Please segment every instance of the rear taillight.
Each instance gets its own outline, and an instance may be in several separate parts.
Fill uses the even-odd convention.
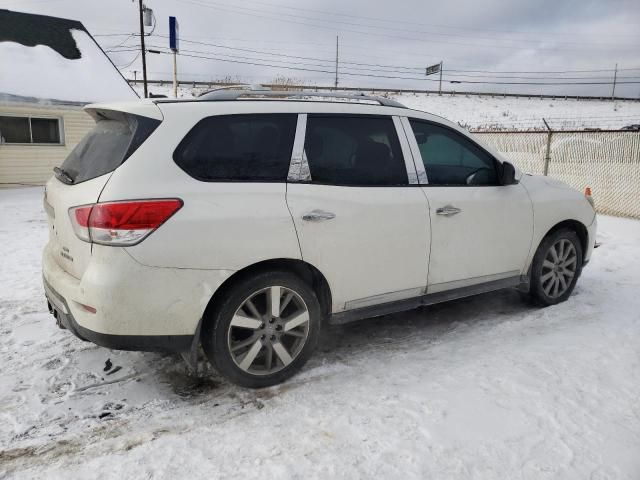
[[[90,237],[88,224],[91,211],[93,206],[91,205],[87,205],[85,206],[75,207],[70,209],[69,212],[73,228],[77,236],[83,241],[90,242]]]
[[[180,199],[162,199],[160,200],[143,200],[101,203],[70,208],[69,213],[74,230],[79,239],[84,241],[107,245],[129,246],[140,242],[165,222],[182,207],[183,203]]]

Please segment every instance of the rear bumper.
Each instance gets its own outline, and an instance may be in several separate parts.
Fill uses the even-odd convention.
[[[70,310],[67,301],[43,279],[44,288],[49,310],[60,327],[68,330],[81,340],[87,341],[106,348],[119,350],[140,351],[175,352],[185,352],[190,349],[194,339],[193,335],[152,335],[148,336],[142,335],[117,335],[100,333],[83,327],[78,324]]]
[[[140,264],[129,255],[125,249],[94,245],[90,261],[81,278],[76,278],[60,267],[55,258],[56,249],[48,244],[43,253],[43,278],[47,300],[60,325],[66,328],[80,338],[108,348],[127,350],[180,352],[189,350],[206,308],[213,294],[232,272],[227,270],[202,270],[153,267]]]

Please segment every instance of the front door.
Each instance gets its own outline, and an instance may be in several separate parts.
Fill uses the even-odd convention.
[[[399,122],[389,117],[362,115],[308,114],[304,147],[304,157],[310,175],[304,183],[289,183],[287,187],[287,201],[298,233],[303,259],[315,266],[325,275],[332,291],[334,311],[358,308],[418,296],[425,292],[428,270],[428,257],[430,237],[428,211],[425,197],[419,186],[408,182],[416,174],[405,138],[398,136],[396,125],[401,128]]]
[[[516,281],[522,272],[530,249],[533,230],[533,212],[531,202],[523,185],[500,185],[498,172],[500,165],[491,155],[462,133],[446,126],[412,118],[406,125],[410,125],[409,135],[413,131],[427,179],[426,184],[422,187],[429,201],[431,225],[431,249],[428,284],[428,292],[433,293],[497,280],[512,279]]]

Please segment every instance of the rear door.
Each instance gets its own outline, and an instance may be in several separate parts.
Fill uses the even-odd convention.
[[[450,127],[441,124],[415,119],[404,119],[403,123],[413,147],[422,187],[429,201],[431,226],[431,250],[429,271],[428,292],[433,293],[487,282],[507,280],[517,283],[524,267],[531,243],[533,228],[533,212],[530,198],[522,185],[499,185],[499,163],[496,159],[468,137]]]
[[[66,272],[79,279],[88,265],[91,254],[91,244],[81,240],[75,234],[69,214],[69,209],[76,206],[96,203],[112,172],[127,159],[161,122],[157,119],[110,110],[90,110],[96,121],[96,125],[73,150],[46,185],[44,201],[44,207],[48,217],[49,229],[49,247],[57,262]]]
[[[287,202],[295,223],[303,258],[315,266],[326,276],[332,291],[334,311],[357,308],[419,296],[425,292],[428,271],[429,233],[428,209],[424,194],[416,184],[415,170],[404,134],[398,137],[399,119],[388,116],[324,114],[308,114],[304,144],[297,134],[292,169],[298,168],[300,175],[287,185]],[[301,115],[303,127],[307,115]]]
[[[287,177],[295,134],[297,117],[286,104],[279,114],[263,102],[197,102],[187,105],[177,102],[160,104],[166,117],[149,152],[133,163],[122,165],[104,190],[100,200],[115,201],[125,199],[128,192],[135,191],[139,198],[177,197],[183,200],[184,205],[178,214],[142,243],[126,249],[140,263],[150,266],[200,269],[239,270],[265,260],[300,257],[299,244],[286,202]],[[149,182],[150,171],[154,174]]]

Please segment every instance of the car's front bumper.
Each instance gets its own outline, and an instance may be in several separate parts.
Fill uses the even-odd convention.
[[[587,228],[587,232],[588,236],[587,241],[587,248],[583,256],[583,264],[586,265],[590,261],[594,248],[596,248],[597,221],[597,216],[594,216],[592,223]]]

